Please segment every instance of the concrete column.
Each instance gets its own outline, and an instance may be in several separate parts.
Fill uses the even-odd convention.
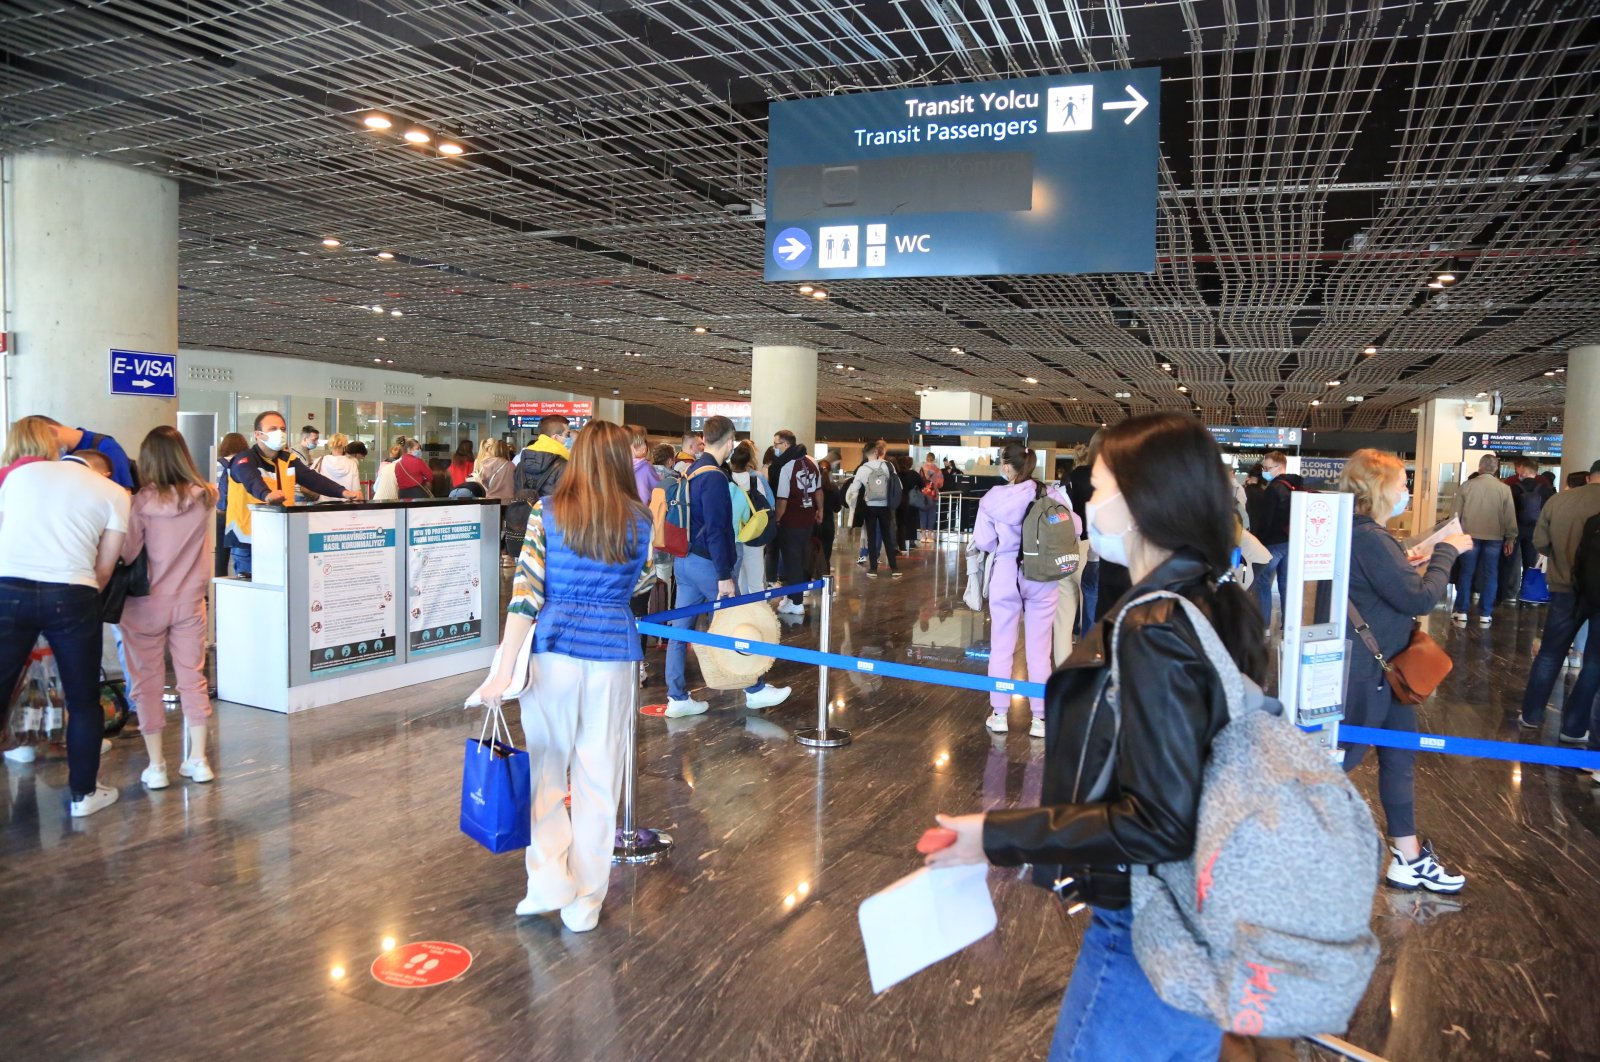
[[[809,451],[816,438],[818,355],[814,349],[797,346],[753,346],[750,386],[751,416],[751,437],[759,454],[769,445],[775,432],[784,429],[792,430]]]
[[[1419,412],[1412,508],[1405,518],[1412,533],[1429,528],[1438,520],[1454,512],[1456,494],[1461,483],[1476,470],[1476,462],[1485,450],[1464,451],[1463,434],[1469,432],[1495,432],[1498,427],[1498,417],[1490,414],[1491,404],[1485,400],[1435,399],[1424,404]],[[1465,414],[1469,405],[1474,413],[1469,420]]]
[[[1569,353],[1565,376],[1566,396],[1562,421],[1563,435],[1562,479],[1573,472],[1581,471],[1587,473],[1592,463],[1600,459],[1600,344],[1574,347]]]
[[[594,398],[594,415],[596,419],[609,421],[618,424],[624,424],[624,401],[619,398]]]
[[[170,354],[177,353],[178,185],[170,179],[105,161],[49,151],[4,158],[4,235],[5,324],[16,348],[6,359],[8,420],[35,413],[115,436],[132,457],[150,428],[176,423],[177,400],[110,395],[109,350],[121,349]]]

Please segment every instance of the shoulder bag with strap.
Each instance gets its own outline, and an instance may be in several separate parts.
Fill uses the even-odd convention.
[[[1190,857],[1132,869],[1132,951],[1158,996],[1169,1005],[1245,1036],[1292,1037],[1343,1031],[1366,990],[1380,950],[1370,927],[1371,905],[1381,870],[1380,845],[1370,809],[1329,755],[1281,714],[1282,708],[1240,672],[1204,613],[1190,600],[1168,590],[1139,596],[1119,613],[1112,635],[1107,701],[1113,708],[1117,735],[1122,730],[1118,638],[1129,609],[1158,598],[1171,598],[1187,617],[1227,697],[1228,720],[1211,742],[1204,768]]]
[[[1453,669],[1453,662],[1441,647],[1419,626],[1414,627],[1408,646],[1391,659],[1386,659],[1356,606],[1351,602],[1348,606],[1349,615],[1366,648],[1379,663],[1397,700],[1406,705],[1417,705],[1426,701]]]

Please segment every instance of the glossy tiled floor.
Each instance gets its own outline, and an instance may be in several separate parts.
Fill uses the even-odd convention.
[[[406,1059],[1042,1059],[1082,926],[1065,921],[1041,892],[994,871],[1000,931],[952,961],[876,998],[871,994],[854,918],[859,900],[917,865],[911,846],[934,813],[1034,799],[1039,782],[1038,742],[983,731],[984,696],[851,674],[835,682],[836,723],[856,732],[853,746],[817,755],[790,741],[791,730],[815,720],[814,676],[782,663],[771,677],[796,687],[791,702],[758,718],[717,694],[710,715],[682,721],[641,720],[641,821],[673,830],[679,847],[661,866],[617,869],[598,930],[575,936],[548,918],[517,920],[511,910],[524,889],[521,859],[487,854],[456,831],[462,741],[476,725],[458,706],[476,680],[468,676],[290,717],[219,705],[213,785],[143,791],[138,737],[119,738],[101,777],[123,789],[122,803],[84,821],[66,817],[63,762],[0,767],[0,1057],[20,1059],[359,1058]],[[1600,792],[1576,772],[1429,756],[1419,768],[1419,818],[1442,855],[1471,875],[1469,890],[1453,900],[1380,893],[1375,912],[1384,958],[1347,1039],[1389,1059],[1600,1058],[1600,919]],[[985,631],[945,606],[959,591],[952,571],[922,552],[903,581],[868,581],[846,562],[834,606],[835,651],[967,667],[958,650]],[[1513,717],[1538,614],[1506,613],[1491,633],[1434,625],[1460,665],[1424,723],[1434,730],[1519,741]],[[407,991],[378,985],[367,972],[386,939],[456,941],[476,956],[467,975],[443,987]],[[814,645],[814,619],[786,626],[786,639]],[[1302,1045],[1290,1056],[1329,1058]],[[1357,782],[1372,794],[1372,767]]]

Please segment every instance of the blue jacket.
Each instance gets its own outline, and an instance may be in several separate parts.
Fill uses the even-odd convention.
[[[732,503],[728,487],[729,479],[711,455],[702,453],[684,474],[694,477],[689,481],[690,501],[690,531],[689,552],[712,561],[718,580],[732,580],[738,561],[732,522]],[[701,467],[717,469],[717,474],[693,476]]]
[[[94,449],[105,455],[111,463],[113,469],[111,479],[127,490],[133,491],[135,487],[129,459],[125,451],[113,437],[84,428],[77,429],[83,433],[77,449]]]
[[[630,605],[632,594],[651,558],[652,527],[648,516],[641,516],[634,527],[634,557],[620,566],[578,555],[566,545],[563,534],[554,521],[550,507],[541,507],[545,539],[543,603],[534,628],[534,651],[558,653],[578,659],[594,661],[637,661],[644,658]]]
[[[1441,544],[1435,548],[1426,571],[1420,574],[1410,566],[1402,545],[1369,515],[1354,516],[1351,538],[1351,559],[1348,591],[1350,603],[1361,613],[1386,659],[1406,648],[1417,617],[1428,613],[1443,598],[1457,553],[1453,547]],[[1352,671],[1377,671],[1378,665],[1351,625],[1349,633],[1353,651]]]

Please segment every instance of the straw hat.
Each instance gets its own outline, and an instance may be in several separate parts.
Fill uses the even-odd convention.
[[[734,650],[691,643],[698,659],[705,684],[712,689],[734,690],[747,688],[760,679],[774,663],[774,658],[740,652]],[[709,629],[710,633],[744,641],[776,643],[780,640],[779,623],[769,604],[756,602],[719,610],[713,614]]]

